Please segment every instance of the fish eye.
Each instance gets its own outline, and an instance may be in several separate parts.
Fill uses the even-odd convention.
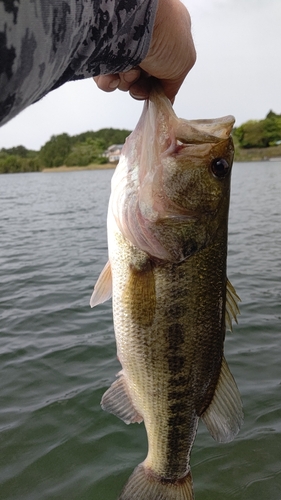
[[[212,161],[211,165],[211,169],[214,176],[218,178],[222,178],[226,177],[230,170],[230,166],[228,162],[223,158],[216,158]]]

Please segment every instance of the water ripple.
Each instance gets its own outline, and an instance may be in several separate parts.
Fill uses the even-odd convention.
[[[0,229],[1,237],[0,260],[0,307],[1,329],[0,358],[1,374],[0,397],[0,500],[115,500],[133,468],[145,458],[147,443],[143,425],[126,426],[114,416],[101,411],[100,404],[102,395],[112,382],[120,367],[116,357],[110,301],[91,311],[89,301],[95,281],[107,260],[106,217],[111,171],[83,171],[70,173],[1,175],[0,192]],[[280,198],[281,178],[281,163],[255,163],[234,165],[229,229],[228,276],[242,299],[239,323],[226,338],[226,357],[240,389],[244,404],[245,424],[233,443],[221,446],[213,441],[204,426],[200,425],[192,456],[192,468],[197,500],[256,499],[280,500],[281,483],[280,442],[281,437],[280,302],[281,256],[280,252],[281,212]]]

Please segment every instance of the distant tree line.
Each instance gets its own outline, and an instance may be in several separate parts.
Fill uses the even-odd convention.
[[[70,166],[86,166],[93,163],[98,164],[106,163],[107,159],[103,154],[109,146],[113,144],[123,144],[130,131],[123,129],[106,128],[95,132],[91,131],[72,136],[65,133],[51,137],[39,151],[28,150],[23,146],[19,146],[8,149],[4,148],[0,150],[0,173],[10,173],[39,171],[46,167],[51,168],[63,165]],[[281,116],[270,110],[265,119],[261,120],[250,120],[238,127],[234,128],[233,133],[236,145],[242,150],[253,148],[267,148],[273,146],[281,145]]]
[[[102,164],[108,161],[104,154],[108,147],[113,144],[123,144],[130,131],[123,129],[106,128],[95,132],[90,131],[74,136],[70,136],[65,133],[51,137],[39,151],[28,150],[23,146],[19,146],[8,149],[4,148],[0,150],[0,173],[32,172],[41,170],[47,168],[57,167],[62,165],[71,166],[86,166],[92,164]]]
[[[234,129],[233,134],[237,139],[240,147],[245,149],[254,148],[266,148],[280,144],[281,140],[281,116],[270,110],[265,119],[261,120],[251,120]]]

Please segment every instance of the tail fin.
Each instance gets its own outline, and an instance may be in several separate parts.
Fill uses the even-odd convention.
[[[185,477],[173,482],[153,476],[143,464],[139,464],[130,477],[121,494],[118,500],[194,500],[191,472],[189,472]]]

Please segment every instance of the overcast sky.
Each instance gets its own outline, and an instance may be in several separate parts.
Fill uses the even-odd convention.
[[[176,99],[175,108],[177,115],[186,119],[213,118],[229,114],[235,115],[237,126],[250,119],[263,119],[270,109],[281,114],[281,0],[183,0],[192,16],[194,38],[197,51],[197,62],[185,81]],[[69,83],[49,94],[38,103],[31,106],[7,124],[0,128],[0,148],[7,148],[21,144],[30,149],[39,149],[51,136],[66,132],[71,135],[90,130],[97,130],[107,127],[133,129],[138,121],[143,104],[134,100],[127,94],[117,91],[109,95],[97,89],[93,81],[89,80]]]

